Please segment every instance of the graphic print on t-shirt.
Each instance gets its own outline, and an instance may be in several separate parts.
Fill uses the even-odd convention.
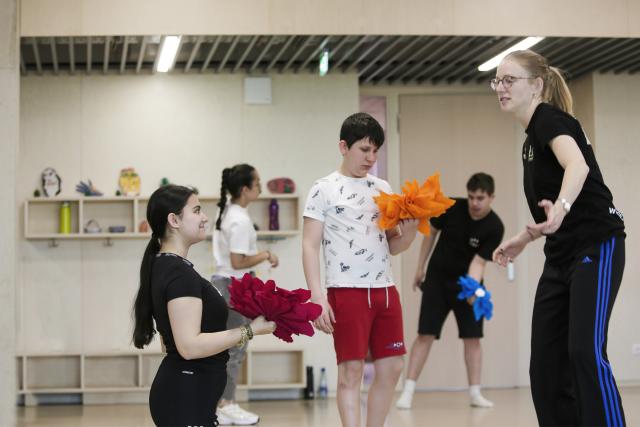
[[[369,175],[364,178],[351,178],[335,172],[330,175],[317,181],[310,190],[304,209],[304,216],[324,222],[322,243],[325,262],[326,282],[329,287],[345,286],[354,287],[379,287],[390,286],[393,282],[390,264],[388,244],[385,233],[378,227],[379,209],[372,199],[382,191],[391,194],[391,188],[387,182]]]

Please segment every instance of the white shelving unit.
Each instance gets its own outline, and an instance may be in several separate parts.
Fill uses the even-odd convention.
[[[149,197],[60,197],[48,198],[30,198],[24,202],[24,235],[27,240],[50,240],[53,247],[60,240],[104,239],[110,244],[112,239],[149,239],[150,233],[138,232],[140,223],[145,219]],[[249,207],[252,217],[258,220],[258,238],[262,240],[278,240],[299,235],[298,196],[294,194],[263,195]],[[59,210],[62,202],[69,202],[71,206],[71,233],[59,233]],[[277,199],[279,206],[280,230],[274,231],[268,230],[268,205],[272,199]],[[201,196],[200,200],[212,226],[215,222],[219,197],[211,196]],[[83,230],[90,219],[96,220],[103,230],[98,233],[88,233]],[[119,233],[106,231],[111,226],[124,226],[126,231]]]
[[[134,275],[130,283],[131,273],[103,269],[100,263],[130,259],[136,245],[123,245],[123,252],[104,249],[99,252],[90,242],[103,239],[108,247],[118,240],[149,239],[150,233],[138,232],[139,225],[145,218],[149,197],[56,197],[27,199],[24,204],[24,239],[35,243],[49,240],[49,246],[56,247],[63,241],[87,241],[87,247],[68,245],[47,253],[47,263],[56,274],[61,268],[69,268],[60,276],[42,278],[22,291],[21,310],[42,310],[39,323],[25,326],[29,337],[24,345],[25,353],[17,355],[17,394],[24,396],[25,405],[36,405],[42,395],[81,395],[84,403],[146,402],[153,379],[164,356],[156,342],[143,351],[126,346],[122,337],[128,326],[123,312],[129,312],[136,280]],[[276,338],[259,336],[253,340],[242,368],[238,384],[240,390],[271,389],[302,389],[306,385],[304,350],[298,346],[280,342]],[[250,214],[259,229],[258,235],[261,240],[280,240],[298,236],[300,232],[299,199],[296,194],[264,195],[250,205]],[[59,210],[62,202],[70,202],[72,225],[70,234],[59,233]],[[199,196],[201,204],[213,228],[219,198],[214,196]],[[278,200],[280,231],[268,231],[268,207],[272,198]],[[74,320],[70,326],[60,319],[60,308],[46,300],[68,304]],[[84,225],[91,219],[96,220],[104,231],[93,234],[84,232]],[[109,226],[124,225],[125,233],[106,232]],[[55,351],[34,338],[43,334]],[[73,283],[66,281],[64,274],[77,274]],[[110,333],[116,334],[115,340],[103,339]]]
[[[21,395],[56,394],[131,393],[148,393],[157,370],[164,356],[164,353],[134,352],[105,354],[46,354],[17,356],[17,393]],[[240,371],[237,388],[243,390],[260,389],[301,389],[305,387],[306,379],[304,350],[295,348],[291,349],[283,346],[279,348],[250,348]]]

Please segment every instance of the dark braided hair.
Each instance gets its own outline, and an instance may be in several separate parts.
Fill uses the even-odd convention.
[[[220,199],[217,205],[219,208],[219,214],[216,223],[216,229],[220,231],[222,217],[227,201],[228,194],[230,195],[232,200],[237,199],[241,194],[243,187],[251,188],[255,177],[254,173],[256,169],[252,166],[247,164],[238,164],[230,168],[225,168],[222,173],[221,189],[220,194]]]

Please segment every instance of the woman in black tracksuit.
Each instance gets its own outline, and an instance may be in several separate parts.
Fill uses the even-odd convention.
[[[604,182],[591,145],[580,124],[572,115],[572,97],[561,74],[541,56],[531,51],[517,51],[505,56],[490,86],[497,92],[502,111],[513,114],[526,129],[527,136],[522,151],[525,193],[535,224],[500,245],[494,253],[494,260],[504,266],[521,253],[527,243],[546,235],[544,269],[538,284],[533,311],[530,368],[531,390],[539,424],[546,426],[567,426],[588,425],[625,426],[625,420],[621,400],[606,353],[608,322],[622,278],[625,260],[625,233],[622,213],[613,206],[613,197]]]
[[[205,239],[208,219],[202,211],[197,195],[193,190],[181,186],[169,185],[156,190],[148,200],[147,219],[152,230],[152,236],[145,251],[140,270],[140,285],[134,306],[135,325],[133,340],[136,347],[141,348],[150,343],[158,328],[167,353],[160,366],[151,387],[149,400],[151,414],[155,424],[163,427],[218,426],[215,410],[226,383],[227,349],[237,345],[243,346],[255,334],[272,333],[276,325],[260,316],[248,325],[226,330],[228,310],[225,300],[213,286],[198,274],[187,257],[190,246]]]

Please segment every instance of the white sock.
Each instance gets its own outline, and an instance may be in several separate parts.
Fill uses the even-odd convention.
[[[490,408],[494,406],[493,402],[490,401],[483,396],[480,391],[480,385],[473,385],[469,387],[470,400],[471,406],[475,407],[484,408]]]
[[[413,396],[415,390],[416,382],[413,380],[405,380],[404,388],[399,398],[396,402],[396,407],[399,409],[411,409]]]
[[[469,387],[469,393],[471,397],[475,397],[481,395],[480,388],[481,388],[480,385],[472,385],[470,386]]]
[[[403,393],[412,394],[415,392],[416,382],[416,381],[408,379],[405,382],[404,386]]]

